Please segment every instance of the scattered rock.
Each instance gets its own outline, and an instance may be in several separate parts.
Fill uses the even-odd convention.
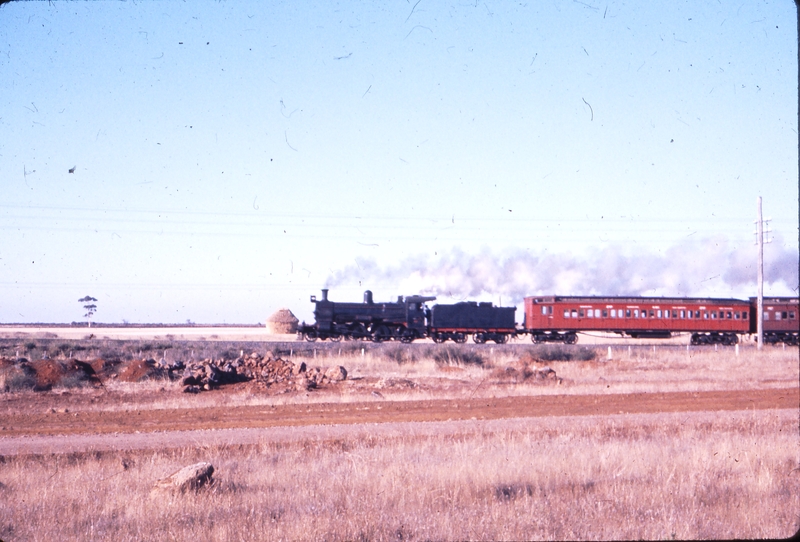
[[[555,383],[560,384],[562,379],[558,378],[556,372],[549,367],[545,367],[538,369],[529,365],[526,361],[521,360],[515,364],[497,368],[492,371],[491,376],[498,381],[506,382],[541,381],[544,383]]]
[[[376,387],[381,388],[390,388],[409,389],[413,389],[417,387],[417,384],[411,380],[407,379],[395,378],[382,378],[376,383]]]
[[[212,476],[214,471],[213,464],[206,462],[202,462],[187,466],[166,477],[157,481],[153,487],[152,494],[177,493],[185,493],[189,491],[196,491],[205,486],[213,484]]]
[[[347,376],[347,370],[342,366],[337,366],[331,367],[325,372],[325,377],[330,381],[336,382],[346,380]]]

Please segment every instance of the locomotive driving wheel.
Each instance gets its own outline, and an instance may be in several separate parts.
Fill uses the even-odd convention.
[[[305,337],[306,341],[311,342],[315,342],[318,338],[319,336],[317,331],[315,330],[310,330],[305,333]]]
[[[390,329],[385,325],[381,325],[375,330],[372,338],[373,342],[380,343],[391,339],[392,334]]]
[[[579,341],[578,340],[577,334],[573,333],[567,333],[564,338],[564,343],[567,344],[575,344]]]
[[[486,342],[486,338],[484,333],[480,332],[476,332],[473,336],[473,340],[475,344],[483,344]]]

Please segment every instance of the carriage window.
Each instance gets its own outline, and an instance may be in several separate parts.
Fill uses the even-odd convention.
[[[634,309],[633,312],[633,317],[635,318],[639,318],[639,309]]]
[[[743,310],[742,315],[743,319],[747,320],[748,318],[748,312],[744,311]]]
[[[608,316],[608,310],[603,310],[602,312],[602,316],[605,318],[609,317]]]
[[[592,309],[590,309],[586,311],[586,314],[588,318],[592,318],[594,314]]]
[[[546,315],[547,313],[547,306],[543,306],[541,307],[542,311],[542,315]]]
[[[734,315],[734,319],[738,320],[740,317],[740,316],[739,312],[734,312],[733,315]]]
[[[764,312],[763,315],[763,319],[765,320],[769,320],[769,312]]]
[[[672,318],[677,318],[678,316],[677,312],[678,311],[674,310],[672,312]]]
[[[599,309],[595,309],[594,313],[596,318],[600,318],[601,316],[601,310]]]
[[[611,309],[611,314],[609,315],[613,318],[616,318],[616,309]]]
[[[577,311],[574,309],[572,309],[571,313],[571,317],[573,318],[577,318]]]
[[[717,317],[717,312],[715,311],[711,311],[711,319],[716,319]]]
[[[776,311],[775,314],[775,320],[779,321],[779,319],[780,321],[782,316],[781,312]]]
[[[784,311],[781,314],[783,319],[787,319],[788,314],[786,313],[788,312]]]
[[[570,313],[568,309],[565,309],[564,312],[564,318],[568,318],[570,317]]]
[[[726,317],[727,319],[731,319],[732,315],[730,311],[727,311],[726,313]]]
[[[629,309],[627,309],[625,313],[625,317],[628,318],[632,317],[631,316],[631,310]]]
[[[652,319],[654,316],[654,311],[652,310],[649,311],[649,315]]]
[[[582,318],[584,317],[584,309],[580,309],[579,312],[579,317]]]
[[[693,317],[693,311],[689,310],[688,312],[687,310],[687,317],[690,319],[694,318]]]
[[[789,311],[789,319],[795,319],[795,312],[793,311]]]
[[[660,318],[662,317],[662,312],[660,309],[656,311],[657,313],[657,317]]]
[[[706,319],[708,319],[709,315],[708,316],[708,312],[704,312],[703,314],[703,318]]]

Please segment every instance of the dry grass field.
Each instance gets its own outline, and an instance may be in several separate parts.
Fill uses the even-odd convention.
[[[42,393],[19,389],[0,394],[0,447],[36,439],[38,426],[28,414],[57,411],[49,426],[72,446],[71,451],[0,454],[0,540],[343,540],[700,539],[789,537],[800,529],[800,406],[796,400],[800,377],[797,349],[696,349],[612,346],[611,359],[606,348],[560,351],[523,346],[442,349],[432,345],[364,347],[344,344],[319,350],[292,352],[310,364],[346,366],[348,380],[311,391],[273,394],[238,384],[195,395],[181,393],[178,383],[160,379],[134,383],[106,380],[101,387],[71,383]],[[93,445],[85,435],[103,436],[101,424],[118,415],[160,420],[208,410],[221,426],[242,427],[247,439],[233,429],[212,431],[216,439],[156,432],[158,445],[128,445],[115,434],[114,447]],[[366,409],[372,417],[363,421],[343,417],[336,426],[298,426],[287,417],[282,426],[250,424],[264,408],[293,413],[324,408],[329,412]],[[214,464],[214,483],[196,492],[170,495],[150,494],[155,481],[198,460]],[[726,397],[758,392],[791,397],[788,407],[722,405]],[[636,409],[634,403],[655,394],[681,398],[682,404],[664,403],[662,411]],[[538,411],[491,411],[488,405],[508,400],[538,402]],[[547,402],[569,406],[571,399],[590,407],[577,413],[547,411]],[[554,369],[557,379],[524,378],[526,368],[534,370]],[[448,412],[450,419],[425,416],[429,404]],[[169,358],[201,345],[175,345],[166,354]],[[621,414],[605,408],[611,399],[624,406]],[[44,349],[65,346],[59,343],[26,349],[31,355]],[[488,409],[457,413],[484,400]],[[721,397],[719,406],[700,401],[704,397]],[[241,345],[241,349],[267,349],[271,345]],[[86,360],[97,354],[88,348],[80,351]],[[6,353],[26,345],[3,344]]]

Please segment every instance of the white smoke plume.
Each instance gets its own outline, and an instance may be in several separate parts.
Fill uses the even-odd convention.
[[[458,249],[436,256],[421,255],[407,258],[389,265],[381,265],[370,259],[357,259],[356,263],[333,273],[327,281],[327,287],[342,287],[389,288],[394,292],[407,294],[418,293],[462,299],[501,298],[504,303],[519,304],[526,295],[565,295],[727,297],[746,298],[757,294],[757,254],[755,246],[734,247],[725,237],[687,241],[658,252],[617,245],[606,246],[578,254],[520,251],[498,254],[485,250],[475,255]],[[777,240],[765,249],[765,295],[798,295],[798,250],[782,246]]]

